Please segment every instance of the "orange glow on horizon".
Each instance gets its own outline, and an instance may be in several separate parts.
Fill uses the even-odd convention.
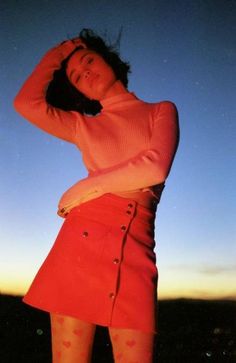
[[[164,289],[158,288],[158,299],[161,300],[178,299],[182,298],[187,299],[192,299],[215,300],[236,300],[236,295],[235,291],[227,289],[220,291],[213,291],[201,292],[193,291],[190,289],[185,288],[181,289],[171,288],[173,289]],[[23,296],[29,288],[31,282],[27,281],[23,283],[13,281],[9,281],[6,283],[1,282],[0,291],[1,294],[4,295]]]
[[[183,298],[190,299],[204,299],[208,300],[215,299],[236,300],[236,291],[234,281],[234,276],[231,272],[218,274],[212,273],[200,273],[189,270],[187,275],[182,269],[174,271],[174,279],[173,276],[173,271],[162,269],[158,282],[158,300]],[[20,295],[21,296],[25,294],[29,288],[37,271],[39,263],[38,265],[34,264],[31,266],[15,266],[14,271],[10,268],[6,269],[3,265],[2,271],[0,271],[0,294]]]

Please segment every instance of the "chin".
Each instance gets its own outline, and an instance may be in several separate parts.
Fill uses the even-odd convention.
[[[102,100],[102,99],[106,98],[106,95],[109,89],[108,89],[101,87],[96,94],[96,97],[93,98],[96,99],[98,101]]]

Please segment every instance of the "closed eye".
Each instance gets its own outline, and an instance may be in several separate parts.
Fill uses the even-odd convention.
[[[72,70],[70,74],[69,75],[69,79],[71,79],[75,71],[76,70]]]
[[[89,57],[87,61],[87,64],[89,64],[93,63],[94,59],[91,57]]]
[[[77,77],[75,82],[77,83],[79,81],[80,77],[80,75],[77,76],[79,77]]]

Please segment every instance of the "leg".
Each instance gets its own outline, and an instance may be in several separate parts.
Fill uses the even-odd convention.
[[[52,349],[53,363],[90,363],[92,354],[92,349],[94,337],[96,326],[90,323],[84,322],[79,320],[75,318],[64,316],[52,313],[50,315],[51,323],[52,345]]]
[[[110,336],[112,342],[113,352],[115,363],[153,363],[153,354],[155,335],[152,333],[145,333],[141,331],[128,329],[109,328],[109,332]]]

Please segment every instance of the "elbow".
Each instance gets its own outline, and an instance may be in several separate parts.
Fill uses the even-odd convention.
[[[168,161],[158,153],[156,159],[153,163],[153,172],[155,180],[155,184],[157,184],[164,183],[166,180],[169,174],[171,167],[172,162]]]
[[[18,94],[13,101],[13,106],[16,112],[17,112],[22,116],[26,118],[29,118],[32,113],[33,108],[32,107],[31,103],[24,97],[20,94]]]
[[[13,106],[16,111],[18,110],[18,103],[19,105],[18,95],[14,98],[13,102]]]
[[[163,161],[159,160],[159,163],[157,163],[156,162],[154,170],[155,168],[154,175],[155,173],[156,184],[163,183],[165,182],[170,172],[172,163],[167,163],[164,159]]]
[[[158,184],[165,182],[166,179],[168,175],[169,171],[167,168],[165,161],[161,157],[160,153],[155,150],[150,150],[146,153],[145,158],[145,162],[151,172],[152,179],[153,183],[153,185]]]
[[[163,168],[157,165],[155,168],[154,173],[154,184],[159,184],[164,183],[168,175],[167,171]]]
[[[13,106],[15,110],[19,113],[22,113],[22,111],[24,103],[19,95],[19,94],[14,98],[13,102]]]

